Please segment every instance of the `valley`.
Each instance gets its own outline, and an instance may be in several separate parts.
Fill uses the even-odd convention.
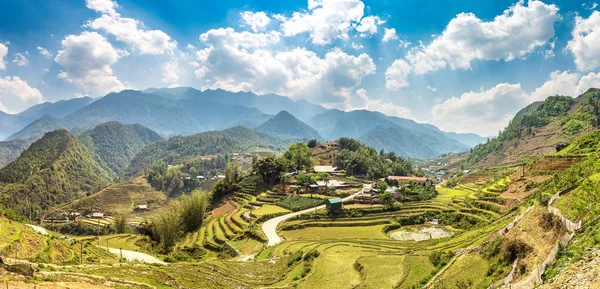
[[[564,274],[596,264],[600,208],[599,204],[597,159],[600,153],[600,134],[590,120],[589,128],[558,135],[550,141],[542,133],[570,121],[598,99],[595,89],[571,101],[563,99],[573,107],[552,115],[554,98],[522,114],[497,137],[466,152],[444,154],[434,159],[413,161],[392,150],[376,149],[356,139],[342,136],[330,141],[288,112],[282,112],[255,130],[240,125],[218,131],[166,138],[144,126],[107,122],[75,136],[63,128],[45,133],[0,171],[1,191],[0,250],[2,281],[10,287],[31,284],[44,288],[76,287],[85,284],[99,288],[497,288],[534,288],[538,283],[553,288],[574,283]],[[516,144],[510,152],[502,146],[490,151],[502,138]],[[600,284],[597,275],[588,274],[584,282],[590,287]],[[543,116],[543,121],[524,121]],[[548,145],[560,140],[564,145]]]

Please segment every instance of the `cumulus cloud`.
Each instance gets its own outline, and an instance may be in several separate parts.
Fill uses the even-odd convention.
[[[361,19],[360,24],[356,27],[356,31],[358,31],[359,32],[361,36],[366,37],[377,33],[378,27],[380,25],[386,22],[382,20],[377,16],[368,16]]]
[[[244,24],[250,27],[252,31],[256,32],[263,31],[267,26],[270,22],[270,18],[267,16],[265,12],[257,12],[255,13],[250,11],[247,11],[240,13],[240,15]]]
[[[148,54],[153,55],[171,53],[177,46],[177,42],[173,40],[164,32],[160,30],[147,30],[143,23],[135,19],[123,17],[114,10],[118,7],[116,2],[109,0],[86,0],[87,7],[96,11],[102,13],[101,17],[86,23],[85,26],[95,30],[102,30],[109,34],[115,36],[117,40],[122,41],[141,54]]]
[[[387,90],[393,90],[393,91],[408,87],[409,85],[407,78],[412,69],[410,65],[405,61],[401,59],[396,59],[392,64],[385,72],[386,86]]]
[[[19,112],[34,104],[38,104],[44,101],[44,97],[38,89],[30,87],[28,83],[17,76],[8,76],[0,79],[0,102],[10,107],[2,106],[0,109],[6,112]]]
[[[451,20],[442,33],[436,36],[429,45],[420,45],[411,49],[405,58],[413,67],[415,73],[423,74],[443,68],[448,66],[453,69],[470,69],[473,60],[501,60],[510,61],[516,58],[524,57],[538,47],[545,45],[554,35],[554,23],[560,19],[558,12],[559,8],[553,4],[548,4],[535,0],[531,0],[525,5],[524,1],[520,1],[489,22],[484,21],[471,13],[461,13]]]
[[[428,86],[427,85],[427,89],[428,89],[433,92],[434,92],[434,93],[438,91],[438,89],[434,87]]]
[[[577,73],[554,71],[550,75],[547,81],[531,93],[527,93],[522,90],[520,84],[501,83],[486,91],[464,93],[459,97],[454,97],[435,105],[432,109],[432,114],[436,124],[443,129],[451,131],[469,131],[478,133],[482,135],[489,135],[504,128],[517,112],[525,106],[535,101],[540,101],[554,95],[563,95],[575,97],[583,93],[592,87],[600,87],[600,73],[589,73],[584,75]]]
[[[164,63],[163,66],[163,76],[162,81],[166,83],[170,83],[172,84],[177,83],[178,79],[179,81],[179,76],[181,72],[181,69],[177,60],[178,59],[172,59],[169,61]]]
[[[442,129],[452,131],[469,131],[484,135],[488,135],[506,126],[513,115],[528,103],[528,96],[521,88],[520,84],[515,84],[501,83],[490,89],[485,91],[475,92],[471,91],[463,94],[459,97],[453,97],[433,106],[432,113],[435,122],[439,124]]]
[[[5,58],[8,53],[8,48],[6,44],[0,43],[0,70],[4,70],[6,69],[6,65]]]
[[[556,95],[565,95],[574,97],[580,95],[589,89],[593,87],[597,88],[600,87],[600,73],[593,73],[591,72],[586,75],[584,75],[577,73],[555,71],[550,74],[549,79],[541,86],[536,89],[531,95],[531,101],[536,101],[543,100],[549,96]]]
[[[308,11],[298,12],[294,12],[290,18],[281,17],[277,20],[282,21],[281,28],[285,36],[292,36],[308,32],[313,44],[318,45],[325,45],[330,43],[335,39],[349,39],[349,32],[360,23],[364,13],[364,2],[357,0],[308,0]],[[373,28],[365,23],[362,29],[368,30]],[[371,18],[369,21],[375,20]]]
[[[51,53],[45,48],[38,46],[37,45],[37,50],[44,56],[48,58],[51,58],[53,56],[52,53]]]
[[[380,112],[389,116],[394,116],[404,118],[409,118],[411,113],[410,109],[406,107],[398,106],[390,102],[384,102],[380,100],[375,99],[371,99],[367,94],[367,90],[361,88],[355,91],[360,98],[363,102],[363,107],[355,107],[349,106],[347,110],[357,110],[361,109]]]
[[[16,53],[14,58],[12,62],[19,66],[25,66],[29,64],[28,57],[29,54],[27,50],[25,53]]]
[[[383,42],[389,42],[387,41],[398,39],[398,37],[394,28],[388,29],[389,28],[385,28],[384,31],[384,35],[382,39]]]
[[[292,97],[303,97],[325,103],[335,104],[344,102],[351,94],[353,88],[360,84],[364,77],[374,73],[376,68],[371,58],[365,53],[355,56],[349,55],[338,49],[329,50],[322,59],[314,52],[302,48],[280,51],[274,49],[280,41],[280,36],[278,32],[254,33],[246,31],[238,32],[231,28],[221,28],[208,31],[199,36],[200,42],[206,47],[196,52],[195,75],[202,83],[203,88],[220,88],[235,91],[252,91],[256,93],[276,93]]]
[[[83,89],[87,93],[94,93],[102,95],[112,91],[119,91],[125,89],[125,85],[114,76],[111,65],[117,62],[121,55],[107,40],[106,38],[96,32],[91,32],[85,31],[78,35],[69,35],[61,42],[62,48],[58,52],[55,58],[56,62],[64,67],[66,70],[61,72],[58,77]]]
[[[574,56],[576,65],[579,70],[585,71],[592,70],[600,66],[600,49],[597,48],[600,44],[600,12],[595,11],[586,19],[579,16],[576,17],[575,27],[572,32],[572,40],[569,41],[566,49],[570,51]]]

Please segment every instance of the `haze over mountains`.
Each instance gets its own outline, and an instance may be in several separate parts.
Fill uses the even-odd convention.
[[[58,129],[65,129],[76,135],[107,122],[118,122],[124,124],[139,124],[156,132],[165,138],[177,135],[191,135],[207,131],[221,130],[241,125],[263,133],[285,138],[306,139],[316,138],[321,140],[336,139],[342,136],[356,138],[375,148],[395,152],[406,157],[419,158],[430,158],[446,152],[464,151],[486,139],[473,134],[460,134],[443,132],[433,125],[417,123],[411,120],[388,116],[377,112],[363,110],[347,112],[330,109],[301,100],[295,101],[289,98],[276,95],[258,95],[248,92],[235,93],[222,90],[211,90],[201,91],[191,88],[180,87],[174,88],[147,89],[143,91],[127,90],[116,93],[111,93],[95,100],[87,97],[37,105],[17,115],[12,115],[0,113],[1,129],[0,138],[10,141],[21,140],[20,145],[0,143],[0,153],[7,156],[19,155],[12,150],[21,150],[30,143],[42,137],[44,133]]]

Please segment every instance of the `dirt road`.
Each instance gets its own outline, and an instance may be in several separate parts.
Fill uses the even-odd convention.
[[[156,264],[161,264],[163,265],[168,264],[167,263],[160,260],[153,256],[143,253],[134,251],[126,250],[122,250],[122,257],[128,261],[136,261],[141,263]],[[108,248],[108,251],[120,257],[121,253],[121,250],[117,248]],[[107,248],[108,247],[101,246],[99,247],[106,250]]]
[[[278,235],[276,230],[278,225],[282,222],[290,218],[303,214],[309,213],[321,209],[325,207],[325,205],[321,205],[316,207],[311,208],[300,211],[294,212],[271,219],[267,221],[262,225],[262,229],[268,239],[268,246],[272,246],[277,244],[282,241]],[[347,197],[342,199],[342,201],[346,201],[354,198],[359,192],[351,195]]]

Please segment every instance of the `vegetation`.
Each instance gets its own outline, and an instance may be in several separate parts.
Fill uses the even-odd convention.
[[[278,201],[278,205],[292,211],[298,211],[317,206],[323,204],[324,200],[320,198],[311,198],[300,196],[289,196]]]
[[[348,175],[359,176],[364,176],[370,179],[385,177],[391,175],[405,176],[413,173],[412,165],[409,161],[402,157],[398,156],[393,152],[385,153],[378,153],[375,149],[368,147],[356,140],[348,138],[341,138],[338,140],[340,147],[340,151],[336,154],[335,164],[338,168],[346,171]]]
[[[256,132],[250,129],[239,126],[221,131],[214,131],[197,134],[189,136],[179,136],[173,137],[167,140],[155,142],[146,146],[134,157],[126,171],[126,176],[133,176],[150,167],[156,161],[161,160],[169,164],[177,164],[200,156],[220,154],[229,154],[235,152],[240,152],[255,147],[265,147],[279,148],[294,142],[287,139],[283,139]]]
[[[94,151],[115,174],[122,175],[130,162],[139,151],[146,145],[152,142],[164,139],[155,132],[138,124],[126,125],[116,122],[109,122],[100,125],[90,130],[85,132],[79,136],[80,141]]]
[[[109,174],[105,168],[99,165],[93,153],[65,130],[59,130],[48,133],[34,143],[16,160],[0,170],[0,194],[6,207],[11,208],[23,215],[34,217],[41,211],[50,208],[55,205],[73,200],[81,192],[92,193],[107,185],[109,181]]]

